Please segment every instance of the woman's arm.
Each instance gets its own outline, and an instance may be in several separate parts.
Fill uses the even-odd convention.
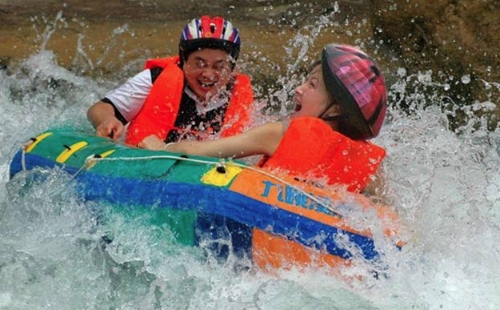
[[[240,158],[259,154],[266,155],[272,155],[278,146],[284,133],[283,122],[273,122],[256,127],[244,133],[226,138],[202,142],[196,141],[184,141],[168,145],[167,151],[202,156],[225,158]],[[164,150],[167,145],[156,136],[152,135],[145,138],[138,146],[144,148],[155,150]]]

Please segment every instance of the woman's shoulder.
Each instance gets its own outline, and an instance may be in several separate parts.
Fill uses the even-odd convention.
[[[301,117],[296,117],[291,119],[290,122],[296,124],[312,124],[318,126],[324,126],[329,127],[324,121],[319,118],[311,116],[299,116]]]
[[[288,127],[290,127],[294,128],[300,127],[304,130],[313,131],[313,130],[317,131],[319,130],[323,132],[334,132],[332,128],[322,120],[316,117],[308,116],[302,116],[291,119]]]

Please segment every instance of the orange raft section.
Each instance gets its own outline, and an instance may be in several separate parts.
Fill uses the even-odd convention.
[[[398,216],[393,209],[383,205],[376,204],[361,194],[354,194],[338,190],[332,190],[328,191],[296,180],[286,176],[280,176],[279,181],[269,175],[263,174],[259,171],[243,170],[230,186],[230,190],[240,193],[281,210],[287,211],[302,218],[306,218],[338,229],[339,234],[345,234],[372,242],[373,232],[370,226],[375,226],[382,229],[384,235],[392,241],[398,247],[402,247],[405,242],[397,239],[400,233],[400,226]],[[345,254],[342,250],[328,249],[326,245],[315,247],[313,239],[310,244],[306,245],[302,242],[298,242],[293,237],[286,237],[269,227],[266,229],[252,228],[252,259],[255,265],[265,270],[271,270],[293,266],[303,267],[312,265],[321,267],[326,266],[333,268],[346,266],[350,264],[351,255]],[[357,221],[351,217],[347,218],[342,214],[342,210],[352,209],[357,208],[356,214],[349,212],[351,216],[370,214],[369,219],[373,220],[373,225],[367,222],[365,217],[360,225],[367,225],[360,229],[354,229],[352,223]],[[364,253],[365,258],[372,258],[377,253]],[[296,227],[298,234],[300,228]],[[321,235],[321,231],[316,232]]]

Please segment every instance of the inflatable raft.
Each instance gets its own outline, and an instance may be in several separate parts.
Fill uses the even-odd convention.
[[[364,196],[348,194],[339,190],[324,190],[286,176],[278,176],[240,162],[145,150],[131,147],[103,138],[67,129],[55,129],[41,134],[33,139],[16,153],[10,165],[11,179],[22,170],[50,169],[59,166],[72,176],[83,199],[106,202],[118,207],[129,206],[154,210],[162,210],[168,214],[168,225],[182,244],[198,245],[206,238],[218,239],[229,238],[224,251],[238,254],[251,259],[254,264],[265,269],[295,265],[314,264],[334,266],[347,263],[355,255],[371,261],[379,256],[373,238],[374,234],[384,235],[399,247],[397,215],[388,207],[371,204]]]

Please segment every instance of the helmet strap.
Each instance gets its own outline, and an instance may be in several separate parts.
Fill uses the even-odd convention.
[[[319,118],[325,121],[337,121],[345,117],[343,116],[345,115],[339,114],[338,115],[322,117]]]

